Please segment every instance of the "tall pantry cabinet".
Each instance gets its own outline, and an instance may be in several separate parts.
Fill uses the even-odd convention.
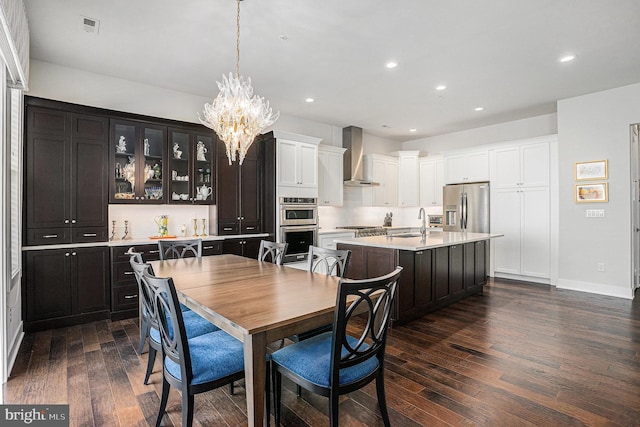
[[[23,310],[26,331],[72,324],[80,318],[88,319],[106,318],[110,315],[109,254],[107,246],[83,247],[72,244],[106,241],[108,237],[108,216],[106,200],[108,200],[108,118],[48,107],[41,102],[30,105],[28,101],[26,112],[27,125],[25,143],[25,245],[30,246],[68,244],[66,248],[28,250],[24,253]]]
[[[492,170],[492,232],[505,235],[494,240],[494,269],[497,276],[507,277],[516,276],[525,277],[529,280],[546,282],[550,277],[550,189],[549,185],[550,167],[550,141],[530,141],[507,146],[494,150],[492,154],[493,165]]]

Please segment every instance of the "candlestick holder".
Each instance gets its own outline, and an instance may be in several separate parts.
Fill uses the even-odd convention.
[[[202,221],[202,233],[201,235],[202,237],[207,236],[206,231],[206,219],[203,218]]]
[[[128,220],[124,220],[125,227],[124,230],[124,235],[122,236],[122,240],[131,240],[131,238],[129,235],[128,225],[129,221]]]
[[[116,240],[116,235],[115,237],[116,231],[116,220],[112,220],[112,228],[111,235],[109,240],[112,241]]]
[[[198,237],[197,228],[197,220],[195,217],[193,220],[193,226],[194,232],[193,237]]]

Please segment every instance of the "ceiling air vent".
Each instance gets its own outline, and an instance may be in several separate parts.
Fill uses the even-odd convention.
[[[99,30],[100,21],[89,17],[84,16],[80,16],[80,31],[90,34],[97,35]]]

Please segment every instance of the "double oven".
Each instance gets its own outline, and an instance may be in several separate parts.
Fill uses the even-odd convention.
[[[288,243],[287,253],[284,259],[285,263],[289,262],[304,261],[307,257],[309,246],[317,244],[318,228],[318,211],[316,198],[284,197],[279,198],[279,242],[284,242]]]

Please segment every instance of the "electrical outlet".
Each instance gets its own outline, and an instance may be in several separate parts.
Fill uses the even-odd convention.
[[[589,218],[603,218],[605,217],[605,213],[604,209],[587,209],[586,212],[586,217]]]
[[[605,270],[605,264],[603,263],[597,263],[597,271],[602,272],[606,271]]]

